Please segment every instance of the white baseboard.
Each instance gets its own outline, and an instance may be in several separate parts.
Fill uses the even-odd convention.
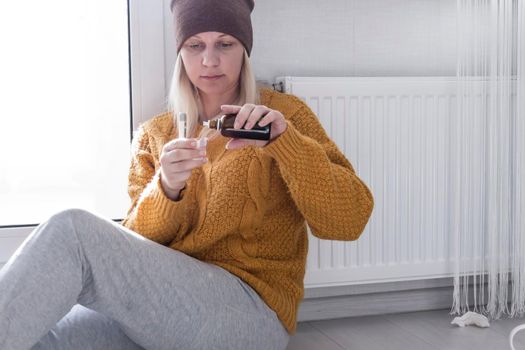
[[[305,297],[300,306],[298,317],[298,321],[308,321],[383,314],[397,313],[452,308],[453,278],[442,278],[440,279],[384,283],[323,288],[305,289]]]
[[[452,310],[453,298],[453,277],[442,278],[384,283],[323,288],[313,288],[305,290],[305,297],[300,306],[298,317],[298,322],[341,318],[398,313],[445,309]],[[473,306],[473,288],[469,288],[469,305]],[[509,281],[509,291],[508,300],[511,300],[512,289]],[[488,288],[486,286],[484,300],[488,300]],[[451,319],[456,316],[451,315]]]

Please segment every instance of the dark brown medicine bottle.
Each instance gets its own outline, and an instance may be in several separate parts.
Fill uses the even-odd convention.
[[[271,130],[271,123],[263,127],[259,126],[257,122],[252,129],[246,129],[242,128],[238,129],[234,129],[234,125],[236,114],[225,114],[219,118],[203,122],[203,126],[213,129],[219,130],[222,135],[226,137],[247,139],[264,140],[270,140]]]

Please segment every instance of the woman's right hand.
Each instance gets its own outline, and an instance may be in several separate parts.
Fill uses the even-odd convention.
[[[165,193],[171,200],[178,200],[180,191],[185,187],[187,179],[191,176],[192,169],[201,166],[207,162],[206,151],[206,142],[202,142],[202,146],[198,148],[198,139],[192,138],[186,139],[178,138],[167,143],[163,146],[160,157],[161,168],[160,173],[161,184]]]

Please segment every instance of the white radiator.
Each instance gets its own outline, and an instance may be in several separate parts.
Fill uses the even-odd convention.
[[[375,200],[375,208],[365,231],[357,241],[348,242],[321,240],[309,233],[309,251],[305,281],[305,287],[359,284],[453,276],[452,245],[450,222],[450,176],[451,154],[456,151],[450,142],[455,125],[456,105],[456,77],[279,77],[276,82],[283,82],[284,90],[303,99],[317,115],[326,131],[353,165],[357,173],[371,189]]]

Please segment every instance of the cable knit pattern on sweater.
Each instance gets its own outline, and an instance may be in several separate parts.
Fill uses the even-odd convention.
[[[252,286],[275,312],[290,334],[295,334],[298,307],[304,295],[304,278],[308,245],[306,223],[310,226],[312,234],[322,239],[339,240],[357,240],[364,230],[373,209],[373,198],[367,186],[359,179],[350,163],[327,135],[315,115],[302,100],[292,95],[261,88],[260,103],[281,112],[287,121],[286,131],[264,147],[249,146],[234,150],[225,150],[228,138],[221,136],[210,141],[207,147],[208,162],[193,171],[177,201],[172,201],[164,194],[160,182],[160,155],[163,145],[177,136],[171,113],[160,114],[141,124],[133,139],[128,189],[132,204],[122,224],[147,238],[204,261],[215,264],[231,272]]]

